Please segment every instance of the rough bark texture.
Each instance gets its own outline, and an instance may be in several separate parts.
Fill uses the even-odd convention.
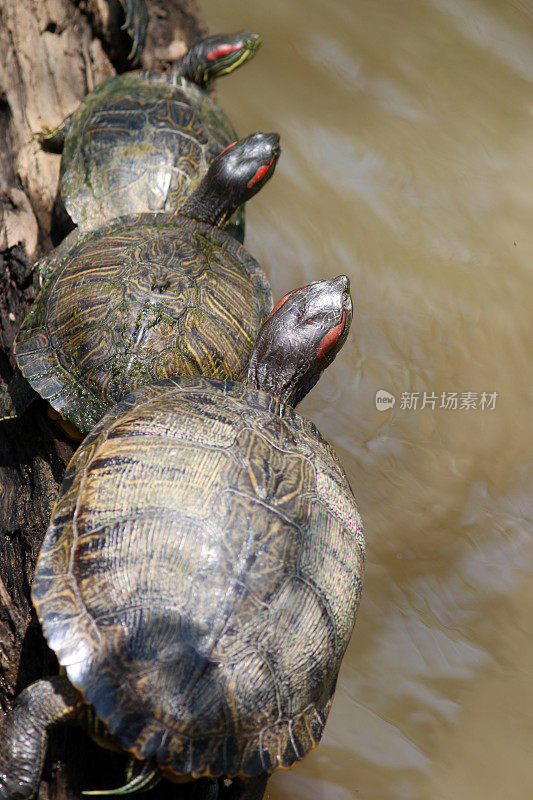
[[[54,127],[77,106],[86,93],[127,63],[130,41],[119,29],[123,18],[120,4],[98,0],[0,0],[0,381],[7,382],[12,375],[12,340],[36,292],[36,277],[31,269],[36,258],[46,253],[62,234],[54,215],[60,157],[43,151],[31,134],[46,126]],[[36,559],[65,468],[74,446],[47,418],[44,402],[34,402],[21,419],[0,423],[0,714],[9,709],[17,693],[33,680],[57,670],[57,662],[43,640],[30,600],[30,587]],[[78,797],[82,788],[119,786],[124,776],[124,759],[93,744],[83,732],[67,727],[52,735],[39,796],[51,798]],[[149,0],[150,24],[142,67],[164,69],[205,31],[194,0]],[[190,789],[163,785],[150,794],[192,797]],[[197,786],[195,797],[203,794]]]

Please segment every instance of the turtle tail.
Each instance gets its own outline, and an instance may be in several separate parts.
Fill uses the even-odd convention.
[[[162,777],[157,765],[151,760],[142,762],[132,757],[129,763],[127,774],[127,783],[124,785],[115,789],[82,791],[82,794],[86,796],[108,795],[125,795],[141,791],[146,791],[152,788],[158,784]]]

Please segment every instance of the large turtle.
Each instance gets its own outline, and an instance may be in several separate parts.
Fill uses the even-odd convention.
[[[257,53],[261,37],[245,30],[238,33],[211,36],[194,45],[174,66],[169,74],[147,71],[137,71],[111,77],[87,96],[77,109],[55,130],[44,133],[41,138],[51,148],[63,151],[60,172],[60,189],[62,200],[72,220],[85,231],[124,214],[148,211],[179,211],[206,172],[213,158],[238,137],[225,114],[206,92],[206,87],[213,78],[230,73]],[[241,211],[230,225],[230,230],[242,242],[244,237],[243,216]]]
[[[319,281],[288,294],[262,326],[251,360],[246,383],[181,377],[139,388],[110,411],[86,438],[69,465],[36,568],[32,595],[45,635],[66,674],[38,681],[22,692],[0,736],[0,799],[25,800],[35,792],[40,778],[49,726],[63,720],[83,720],[95,736],[94,717],[98,717],[99,737],[134,756],[144,780],[164,776],[175,781],[221,776],[235,779],[228,793],[220,780],[218,796],[238,800],[261,800],[270,772],[291,766],[319,742],[330,707],[340,664],[351,634],[362,587],[364,543],[361,521],[349,483],[335,453],[313,424],[292,409],[337,354],[352,320],[348,278],[341,276],[330,281]]]
[[[85,434],[112,405],[139,385],[178,374],[200,374],[221,378],[238,378],[247,365],[257,333],[271,306],[270,290],[261,267],[235,239],[219,228],[241,203],[253,196],[272,175],[280,152],[278,135],[257,133],[230,145],[212,162],[209,171],[182,208],[182,214],[142,214],[126,216],[62,244],[44,266],[44,285],[15,339],[14,355],[24,377],[63,417]]]

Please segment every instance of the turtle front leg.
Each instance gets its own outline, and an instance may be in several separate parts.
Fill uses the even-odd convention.
[[[224,796],[224,800],[262,800],[264,796],[269,775],[265,773],[254,778],[246,779],[241,779],[237,778],[232,781],[231,785]]]
[[[80,696],[65,676],[56,676],[33,683],[20,694],[12,710],[3,721],[0,732],[0,800],[26,800],[34,795],[38,788],[47,745],[48,729],[58,722],[74,719],[81,700]]]
[[[55,128],[51,128],[45,127],[39,132],[34,135],[45,151],[59,154],[62,153],[66,137],[70,128],[74,113],[68,116]]]

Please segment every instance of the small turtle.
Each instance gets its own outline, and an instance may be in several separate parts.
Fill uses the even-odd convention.
[[[280,152],[278,134],[256,133],[227,147],[212,163],[207,174],[182,207],[181,214],[147,213],[125,216],[63,244],[44,263],[44,285],[15,338],[14,351],[19,368],[30,385],[83,434],[112,406],[137,386],[177,374],[200,374],[221,378],[239,378],[248,363],[256,335],[271,306],[270,288],[259,265],[235,239],[220,227],[239,205],[254,195],[272,175]]]
[[[132,755],[139,774],[120,793],[162,777],[177,781],[223,776],[234,780],[228,791],[220,780],[218,798],[261,800],[270,773],[291,766],[319,742],[331,704],[340,665],[352,631],[362,587],[364,544],[362,524],[349,483],[335,453],[313,424],[292,409],[337,354],[347,335],[352,311],[348,278],[340,276],[330,281],[318,281],[288,294],[262,325],[244,384],[213,379],[179,377],[137,389],[111,410],[85,439],[69,465],[39,558],[33,585],[33,600],[46,637],[66,673],[39,681],[24,689],[0,734],[0,800],[26,800],[37,790],[46,748],[47,729],[57,721],[82,721],[95,736],[95,714],[99,738]]]
[[[63,151],[60,172],[60,192],[65,207],[74,223],[85,231],[124,214],[148,211],[179,211],[206,172],[212,159],[238,137],[221,108],[214,103],[205,90],[211,79],[229,73],[254,56],[262,40],[259,35],[242,30],[238,33],[211,36],[194,45],[174,66],[169,74],[146,71],[130,72],[110,78],[88,95],[76,110],[56,130],[43,133],[40,140],[50,148]],[[243,216],[241,211],[229,228],[242,243],[244,237]]]

